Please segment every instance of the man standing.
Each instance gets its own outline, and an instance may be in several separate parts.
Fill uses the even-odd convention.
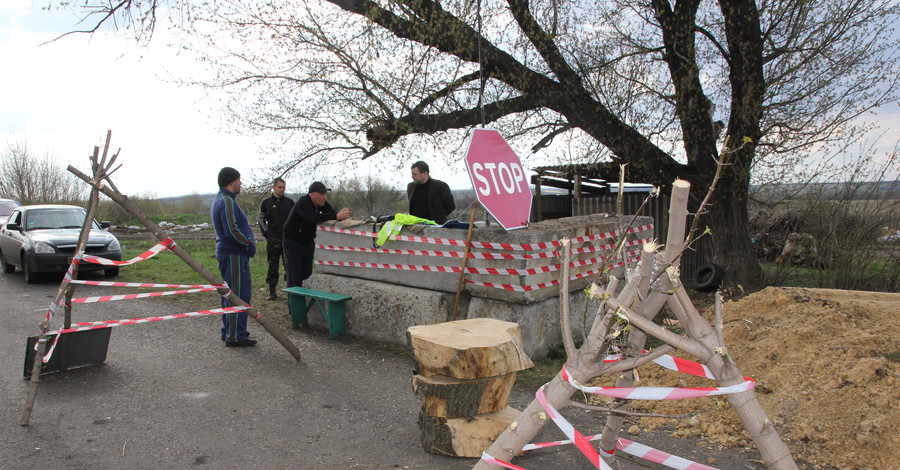
[[[288,216],[283,228],[283,241],[287,287],[301,287],[303,281],[311,276],[315,246],[314,242],[318,224],[330,220],[345,220],[351,216],[352,212],[346,207],[336,213],[327,200],[327,192],[331,191],[322,183],[317,181],[311,184],[307,195],[299,198]]]
[[[232,292],[249,305],[251,300],[251,277],[249,265],[249,258],[255,255],[256,247],[253,232],[246,216],[236,202],[236,195],[240,193],[242,184],[239,171],[230,167],[223,167],[218,174],[219,191],[214,198],[211,208],[211,216],[216,236],[216,258],[223,281],[227,283]],[[221,338],[227,347],[253,347],[257,342],[249,338],[247,327],[247,313],[222,314]],[[227,307],[232,304],[223,296],[222,306]]]
[[[278,271],[283,258],[282,237],[282,230],[285,222],[294,204],[293,200],[285,196],[286,184],[282,178],[275,178],[272,187],[272,195],[261,203],[257,219],[262,234],[267,240],[267,253],[268,269],[266,281],[269,287],[269,295],[267,300],[277,300],[276,289],[278,282]]]
[[[409,202],[409,213],[414,216],[435,221],[438,224],[444,224],[447,220],[449,214],[455,210],[455,203],[449,187],[445,182],[429,177],[429,165],[422,161],[416,161],[411,168],[412,182],[408,184],[407,191]]]

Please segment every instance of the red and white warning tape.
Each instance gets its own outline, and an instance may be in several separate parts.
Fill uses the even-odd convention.
[[[73,327],[44,333],[44,335],[56,335],[50,348],[42,360],[45,364],[50,360],[56,345],[61,335],[67,333],[112,327],[145,323],[168,320],[191,317],[209,315],[216,315],[241,312],[253,307],[249,306],[233,306],[221,308],[161,316],[130,319],[111,320],[105,321],[74,323]]]
[[[744,377],[745,381],[737,385],[725,387],[687,388],[645,387],[589,387],[579,384],[571,377],[563,365],[561,373],[571,386],[583,392],[620,398],[633,399],[662,400],[691,398],[742,392],[754,388],[755,382],[752,378]],[[596,468],[612,470],[600,457],[599,453],[589,442],[600,438],[601,434],[585,436],[575,429],[548,401],[543,386],[536,392],[536,398],[547,414],[567,436],[568,440],[523,445],[522,452],[566,444],[574,444],[591,462]],[[616,449],[637,457],[678,470],[716,470],[712,468],[626,439],[619,438],[616,443]],[[710,379],[715,379],[706,365],[664,354],[652,362],[672,370]],[[483,452],[482,460],[505,468],[525,470]],[[605,358],[604,362],[615,362],[622,359],[621,355],[610,355]]]
[[[562,376],[574,387],[584,392],[624,399],[655,400],[664,400],[692,398],[721,395],[743,392],[755,388],[755,382],[752,378],[744,377],[744,381],[735,385],[724,387],[688,387],[684,388],[666,387],[591,387],[577,383],[568,373],[564,365],[561,371]]]
[[[325,245],[316,245],[316,248],[328,251],[340,251],[397,255],[409,255],[440,257],[463,258],[463,251],[444,251],[391,249]],[[471,259],[500,260],[525,260],[561,257],[561,253],[557,251],[548,251],[530,254],[519,254],[469,251],[467,258]],[[611,244],[590,246],[572,250],[572,255],[604,251],[613,249],[615,245]],[[623,246],[631,246],[642,245],[650,241],[650,239],[627,241]]]
[[[388,269],[427,272],[460,273],[462,267],[450,266],[409,265],[384,263],[370,263],[343,261],[337,261],[317,260],[316,263],[323,266],[342,267]],[[494,268],[466,267],[466,273],[473,274],[498,275],[519,275],[524,276],[559,271],[561,267],[560,263],[541,267],[520,269],[508,268]],[[570,263],[570,267],[579,267],[605,262],[601,257],[589,260],[577,260]],[[639,252],[630,252],[629,255],[636,256]]]
[[[525,244],[519,244],[488,242],[470,242],[470,247],[505,250],[535,250],[552,248],[561,246],[561,241],[556,241]],[[458,239],[450,239],[431,237],[421,237],[401,235],[392,235],[387,239],[392,240],[427,243],[432,244],[465,247],[465,241]],[[345,229],[335,227],[319,226],[318,229],[322,231],[375,238],[379,235],[375,232],[371,232]],[[619,232],[613,231],[593,235],[571,238],[569,243],[578,244],[590,241],[612,238],[619,236]],[[624,233],[635,233],[652,230],[652,224],[628,228]]]
[[[174,295],[213,291],[218,289],[214,287],[206,287],[204,288],[199,288],[171,291],[144,293],[113,295],[99,296],[76,298],[71,299],[71,303],[90,303],[147,298]]]
[[[531,285],[506,284],[502,283],[484,282],[465,279],[466,283],[479,286],[495,288],[519,292],[528,292],[559,285],[562,282],[559,280],[552,280],[547,282]],[[569,277],[570,281],[592,276],[598,274],[603,271],[599,269],[576,274]],[[612,269],[624,266],[624,262],[619,262],[608,265],[608,269]],[[641,259],[638,257],[631,260],[632,263],[636,263]]]
[[[122,287],[160,288],[224,288],[228,288],[227,284],[215,285],[204,284],[198,285],[170,284],[147,283],[125,282],[101,281],[79,280],[73,280],[69,282],[75,284],[99,286]]]
[[[177,245],[171,238],[166,238],[143,253],[132,259],[127,261],[117,261],[86,254],[82,254],[81,257],[84,261],[96,264],[112,266],[123,266],[135,264],[138,262],[148,259],[156,255],[166,249],[170,249]]]

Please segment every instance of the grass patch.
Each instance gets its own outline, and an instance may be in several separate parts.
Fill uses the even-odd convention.
[[[122,267],[118,280],[125,282],[135,282],[181,284],[206,284],[205,280],[181,259],[168,249],[151,258],[133,265]],[[179,246],[209,271],[218,280],[220,276],[215,256],[215,239],[185,239],[176,240]],[[264,285],[267,271],[266,241],[257,242],[257,254],[250,259],[251,278],[254,289]],[[122,247],[122,257],[126,260],[136,257],[157,243],[156,240],[145,239],[120,240]]]
[[[537,389],[542,385],[550,381],[554,376],[560,372],[562,366],[565,362],[565,358],[550,358],[536,361],[534,367],[530,369],[519,371],[516,378],[516,385],[528,389]]]

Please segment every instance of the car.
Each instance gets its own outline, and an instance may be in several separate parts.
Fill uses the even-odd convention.
[[[14,200],[10,199],[6,199],[0,198],[0,223],[5,223],[8,217],[12,212],[14,208],[19,207],[21,204]]]
[[[21,268],[27,283],[38,282],[40,273],[67,272],[76,248],[87,212],[83,207],[69,205],[27,205],[14,208],[10,215],[0,228],[0,266],[5,274],[13,273],[17,267]],[[98,223],[93,221],[84,253],[112,260],[121,260],[121,247],[117,238],[106,230],[109,226],[108,222]],[[92,271],[103,270],[107,277],[117,276],[120,268],[90,263],[81,263],[78,271]]]

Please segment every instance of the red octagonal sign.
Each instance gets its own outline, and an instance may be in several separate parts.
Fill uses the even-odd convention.
[[[532,200],[532,195],[525,171],[519,158],[498,131],[489,129],[473,129],[466,155],[466,162],[469,175],[475,189],[477,198],[482,205],[506,230],[510,230],[527,227],[530,219]]]

